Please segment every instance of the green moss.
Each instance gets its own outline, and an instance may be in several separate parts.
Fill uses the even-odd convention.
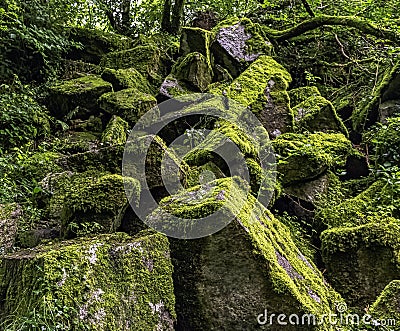
[[[113,86],[115,92],[119,91],[123,89],[131,88],[135,88],[140,91],[147,94],[154,94],[154,89],[150,85],[146,78],[144,78],[142,74],[137,70],[133,68],[123,69],[116,70],[107,68],[103,71],[102,76],[103,80],[110,82]]]
[[[219,329],[231,329],[234,322],[237,328],[244,329],[249,326],[246,317],[253,316],[259,305],[268,305],[270,313],[287,308],[306,313],[313,313],[319,316],[324,313],[329,313],[340,297],[325,283],[318,269],[303,256],[293,242],[289,230],[266,209],[257,203],[254,197],[244,194],[248,186],[236,178],[223,178],[210,183],[195,187],[162,200],[159,208],[149,217],[148,221],[160,224],[168,224],[170,217],[168,213],[187,219],[192,219],[194,224],[201,218],[221,209],[223,214],[221,221],[235,217],[229,225],[219,232],[211,236],[194,241],[181,241],[174,243],[178,261],[176,267],[180,272],[185,271],[185,278],[178,280],[178,286],[184,286],[188,293],[179,293],[180,300],[190,300],[200,311],[191,311],[191,307],[185,306],[179,308],[194,315],[186,315],[186,322],[194,328],[201,327],[206,330],[211,325],[217,325]],[[225,271],[217,268],[222,259],[229,267],[224,264]],[[226,305],[232,307],[233,311],[226,312]],[[252,282],[243,281],[251,275]],[[215,302],[215,305],[207,305],[206,302]],[[213,222],[218,222],[220,218],[216,218]],[[217,304],[221,299],[224,304]],[[253,295],[257,295],[256,303]],[[218,270],[217,276],[213,273]],[[185,253],[181,255],[182,248]],[[216,285],[219,290],[215,291]]]
[[[320,92],[316,86],[304,86],[306,87],[302,87],[290,90],[288,93],[289,94],[290,102],[291,107],[294,107],[301,103],[305,101],[310,97],[315,96],[313,97],[321,96]]]
[[[57,160],[59,160],[62,156],[61,154],[54,152],[40,152],[34,154],[28,158],[24,160],[21,164],[20,175],[24,178],[29,179],[35,182],[38,182],[44,178],[48,173],[55,172],[60,172],[62,168],[57,164]]]
[[[102,67],[114,69],[123,69],[134,68],[140,72],[145,78],[149,79],[150,83],[157,85],[161,84],[163,77],[167,75],[165,63],[166,60],[159,49],[154,45],[145,45],[143,46],[138,46],[132,49],[108,53],[102,59],[100,64]]]
[[[213,73],[211,65],[205,56],[198,52],[194,52],[187,55],[175,64],[172,70],[172,75],[181,80],[189,84],[197,90],[203,92],[204,92],[211,83],[213,77]]]
[[[356,196],[348,199],[339,204],[332,204],[319,211],[318,216],[320,218],[329,226],[350,226],[361,225],[367,223],[369,219],[369,216],[379,216],[380,215],[384,217],[389,215],[397,217],[400,215],[398,207],[398,202],[400,199],[398,184],[387,182],[380,180],[374,183],[367,189]]]
[[[376,318],[381,320],[388,319],[395,320],[397,324],[400,319],[400,313],[399,309],[400,305],[400,280],[394,280],[387,285],[375,302],[371,307],[369,313]]]
[[[70,29],[70,36],[73,40],[82,44],[83,48],[79,49],[75,48],[69,51],[69,57],[75,59],[83,59],[84,61],[99,64],[102,55],[114,51],[131,48],[134,44],[133,40],[128,37],[121,35],[96,29],[89,29],[81,27],[75,27]]]
[[[280,136],[273,141],[273,146],[277,154],[278,168],[282,181],[285,186],[291,183],[312,179],[317,177],[329,169],[333,169],[337,167],[344,166],[348,155],[356,152],[352,147],[351,142],[342,134],[329,134],[325,133],[305,134],[296,134],[288,133]]]
[[[183,182],[187,181],[186,177],[188,176],[189,168],[186,162],[181,160],[172,149],[168,147],[165,143],[159,136],[149,135],[146,135],[138,137],[134,141],[128,140],[124,151],[126,160],[135,160],[140,157],[141,158],[146,154],[145,169],[146,169],[145,173],[139,172],[139,171],[134,164],[128,162],[124,163],[124,174],[139,179],[143,185],[145,180],[148,187],[151,189],[159,188],[164,186],[164,181],[166,181],[170,178],[174,180],[179,177]],[[173,166],[165,168],[168,174],[162,178],[161,167],[161,163],[163,159],[173,163]],[[148,149],[144,147],[148,145]]]
[[[121,118],[117,116],[114,115],[111,119],[106,128],[102,134],[101,140],[103,144],[118,145],[122,145],[126,143],[127,137],[127,131],[129,127],[128,123]]]
[[[316,132],[320,131],[325,132],[333,131],[342,133],[348,137],[348,132],[342,121],[338,116],[334,107],[330,102],[321,96],[311,96],[293,108],[297,129],[301,131],[306,130],[312,132]]]
[[[105,235],[41,246],[33,250],[22,251],[5,257],[0,263],[0,294],[3,299],[0,305],[0,320],[6,329],[17,330],[23,329],[58,330],[94,330],[105,329],[113,331],[128,329],[143,331],[158,329],[171,330],[176,317],[174,309],[175,300],[173,291],[172,266],[169,256],[169,246],[167,238],[159,234],[143,232],[134,238],[124,234]]]
[[[226,68],[233,77],[237,77],[247,66],[261,55],[270,55],[272,50],[272,45],[264,33],[262,28],[256,23],[251,22],[249,19],[245,18],[240,19],[236,18],[232,18],[219,23],[212,31],[212,50],[216,62]]]
[[[140,194],[140,185],[139,181],[133,178],[125,178],[119,175],[96,174],[92,178],[91,174],[84,173],[77,177],[73,185],[69,186],[65,193],[64,204],[61,217],[63,222],[62,227],[62,236],[69,237],[75,234],[80,235],[88,233],[112,233],[117,229],[121,221],[121,212],[128,202],[127,197],[128,191],[132,203],[138,203]]]
[[[279,64],[272,58],[268,56],[260,56],[257,60],[252,63],[243,73],[228,86],[222,85],[211,90],[212,93],[221,93],[249,108],[253,111],[272,137],[275,137],[281,133],[285,132],[289,132],[293,130],[294,121],[293,114],[289,106],[289,97],[286,91],[291,81],[291,77],[284,67]]]
[[[275,61],[272,57],[266,56],[261,56],[245,71],[236,79],[233,82],[226,90],[226,96],[234,100],[239,102],[245,106],[251,106],[260,96],[264,94],[270,80],[274,80],[274,85],[276,90],[286,90],[291,81],[291,77],[284,67]]]
[[[97,99],[103,94],[112,91],[112,85],[99,77],[94,75],[89,75],[83,77],[58,83],[49,89],[49,96],[48,100],[49,108],[56,117],[62,117],[70,112],[79,106],[89,109],[97,108]]]
[[[82,153],[96,148],[99,142],[98,135],[100,134],[93,132],[78,132],[71,131],[63,134],[60,138],[54,145],[54,149],[64,154],[71,154]]]
[[[148,111],[157,105],[157,100],[152,96],[139,91],[134,88],[130,88],[117,92],[113,92],[107,93],[101,96],[99,100],[99,104],[102,109],[108,113],[112,115],[117,115],[128,122],[131,125],[135,124],[140,118],[143,115]]]

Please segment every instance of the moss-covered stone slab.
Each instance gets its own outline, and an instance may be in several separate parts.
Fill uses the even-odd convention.
[[[370,308],[369,313],[375,318],[382,321],[387,320],[395,321],[397,323],[390,325],[393,326],[398,325],[400,318],[400,280],[394,280],[387,285],[378,298]]]
[[[305,87],[301,87],[288,91],[289,96],[290,100],[290,107],[294,107],[301,103],[305,101],[310,97],[314,97],[321,96],[320,92],[316,86],[303,86]]]
[[[299,134],[287,133],[280,136],[273,141],[273,146],[277,154],[277,169],[280,175],[280,179],[285,187],[296,182],[306,181],[316,178],[329,169],[333,169],[339,166],[344,166],[348,155],[355,152],[352,148],[351,142],[342,134],[329,134],[325,133],[305,134]]]
[[[99,64],[102,56],[109,52],[131,48],[135,42],[131,38],[110,32],[103,31],[100,29],[89,29],[81,27],[75,27],[70,29],[70,38],[73,40],[82,44],[82,48],[79,49],[74,47],[68,52],[67,57],[76,60],[82,60],[90,63]]]
[[[133,68],[123,69],[118,69],[118,70],[106,68],[103,72],[101,76],[104,80],[110,82],[113,86],[115,92],[119,91],[123,89],[131,88],[135,88],[144,93],[149,94],[154,94],[154,90],[149,83],[145,77],[137,70]]]
[[[261,55],[271,55],[272,45],[264,34],[261,27],[246,18],[238,19],[233,18],[222,22],[212,30],[213,37],[213,41],[211,45],[211,49],[215,59],[215,63],[219,64],[227,69],[231,75],[235,78],[247,67]]]
[[[131,203],[139,204],[140,193],[140,182],[133,178],[129,178],[114,174],[94,173],[84,173],[76,176],[73,184],[68,186],[65,191],[65,195],[63,200],[64,205],[61,214],[62,222],[61,235],[64,237],[80,236],[91,233],[111,233],[116,231],[121,222],[122,213],[128,202],[128,189]]]
[[[93,151],[99,148],[101,146],[99,145],[100,141],[99,139],[100,134],[99,132],[79,131],[67,131],[62,134],[59,139],[55,144],[55,149],[61,153],[68,155],[87,152],[88,151]]]
[[[291,81],[291,77],[284,67],[277,63],[272,57],[266,56],[261,56],[253,63],[236,79],[227,88],[223,86],[209,92],[217,94],[222,93],[227,97],[239,102],[253,111],[267,130],[271,137],[275,137],[282,133],[293,131],[294,118],[291,110],[289,106],[289,97],[286,91]]]
[[[61,118],[71,112],[78,106],[90,110],[95,110],[97,107],[97,99],[105,93],[112,91],[112,85],[95,75],[89,75],[83,77],[67,81],[57,83],[57,84],[49,88],[48,106],[53,115],[58,118]]]
[[[0,262],[0,323],[5,329],[96,330],[172,330],[176,315],[174,309],[175,300],[173,291],[172,270],[168,240],[163,235],[152,233],[142,233],[134,238],[124,234],[104,235],[92,238],[85,238],[40,246],[32,250],[25,250],[5,256]]]
[[[144,93],[134,88],[130,88],[117,92],[113,92],[107,93],[100,97],[99,102],[100,107],[106,112],[112,115],[117,115],[128,122],[131,125],[135,124],[140,118],[143,115],[157,105],[157,100],[153,96]]]
[[[18,223],[19,218],[22,216],[22,209],[20,205],[14,204],[0,204],[0,255],[5,254],[3,253],[10,251],[14,247],[16,238],[17,237]]]
[[[304,257],[292,241],[289,230],[266,209],[258,204],[244,193],[246,184],[235,178],[224,178],[188,190],[162,200],[158,209],[148,217],[148,222],[167,224],[172,220],[169,214],[193,220],[209,215],[222,208],[224,217],[234,220],[226,227],[213,235],[194,240],[170,239],[175,273],[175,289],[178,319],[177,327],[192,330],[240,330],[271,329],[269,325],[257,325],[257,317],[267,309],[269,314],[284,313],[288,315],[295,313],[312,313],[318,316],[332,311],[334,302],[340,300],[339,296],[324,282],[321,274],[315,266]],[[311,330],[312,326],[290,326],[285,326],[284,330]],[[318,330],[328,330],[328,326],[322,326]]]
[[[177,78],[189,84],[195,91],[200,92],[204,92],[207,88],[212,82],[213,77],[213,73],[210,62],[205,56],[197,52],[193,52],[195,53],[190,53],[176,63],[172,70],[172,74]]]
[[[311,96],[296,106],[292,109],[294,114],[295,124],[298,131],[321,132],[340,132],[347,136],[348,136],[348,132],[342,121],[338,116],[334,107],[328,100],[321,96]]]
[[[153,84],[158,86],[162,81],[165,76],[167,76],[167,68],[165,64],[166,60],[160,50],[155,45],[143,45],[130,49],[106,54],[102,59],[100,63],[102,67],[114,69],[123,69],[134,68],[137,70],[147,79]]]
[[[101,139],[101,143],[108,145],[122,145],[126,143],[127,137],[127,132],[129,128],[129,124],[124,120],[118,116],[113,115],[102,134]]]
[[[400,239],[399,241],[400,221],[393,218],[382,218],[378,216],[376,218],[372,218],[370,223],[364,225],[353,227],[342,227],[334,228],[324,231],[321,236],[323,259],[327,269],[327,276],[333,286],[352,306],[361,309],[374,302],[388,283],[398,278],[399,273]]]

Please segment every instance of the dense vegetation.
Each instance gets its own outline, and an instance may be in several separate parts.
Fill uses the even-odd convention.
[[[266,309],[276,313],[309,313],[317,316],[338,312],[338,303],[346,302],[349,312],[372,315],[376,325],[342,326],[346,330],[400,330],[398,326],[384,326],[385,319],[400,319],[400,17],[398,1],[242,0],[213,1],[157,0],[0,0],[0,330],[255,330],[261,328],[255,318]],[[192,241],[169,238],[148,228],[128,206],[124,188],[129,181],[133,198],[140,205],[144,179],[137,173],[130,178],[122,177],[122,156],[129,132],[142,115],[163,101],[198,92],[229,97],[253,112],[268,133],[277,158],[277,178],[269,204],[264,206],[255,199],[265,177],[258,154],[261,142],[245,138],[236,127],[206,115],[175,122],[155,138],[146,161],[148,186],[160,205],[151,216],[153,220],[165,220],[165,209],[176,216],[197,219],[221,207],[221,194],[236,218],[227,228],[212,236]],[[232,140],[245,156],[251,182],[238,184],[221,160],[206,151],[215,147],[214,135],[206,136],[209,129]],[[157,169],[164,154],[178,164],[184,189],[175,195],[168,195]],[[191,147],[200,144],[202,151],[185,155],[182,161],[166,146],[182,133]],[[200,174],[212,173],[213,190],[207,191],[208,183]],[[141,154],[139,142],[129,153],[136,157]],[[334,326],[323,324],[314,330],[337,330]],[[285,330],[312,329],[307,327],[279,326]],[[243,202],[243,209],[234,213],[236,202]],[[249,197],[242,195],[247,184],[251,193]],[[193,207],[192,196],[196,197],[197,207]]]

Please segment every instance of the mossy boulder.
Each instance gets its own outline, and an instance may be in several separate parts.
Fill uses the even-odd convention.
[[[399,239],[400,221],[393,218],[383,218],[378,216],[374,218],[370,218],[370,222],[364,225],[352,227],[341,227],[329,229],[323,232],[321,236],[323,259],[327,269],[327,276],[334,288],[354,307],[361,309],[373,303],[381,292],[389,282],[398,278],[399,272],[399,262],[400,243]]]
[[[347,136],[348,136],[348,132],[342,121],[338,116],[334,107],[328,100],[321,96],[312,96],[300,103],[292,109],[294,114],[295,124],[298,131],[321,132],[340,132]]]
[[[103,235],[91,238],[84,238],[41,246],[31,250],[24,250],[5,256],[0,262],[0,323],[5,329],[96,330],[172,330],[176,317],[174,309],[175,300],[173,291],[172,266],[169,255],[169,244],[165,236],[153,233],[142,233],[134,238],[122,233],[111,235]]]
[[[370,308],[369,313],[374,317],[382,321],[386,319],[387,320],[395,321],[397,325],[400,320],[400,280],[394,280],[388,284],[379,296],[378,298]]]
[[[255,199],[246,195],[246,184],[236,178],[225,178],[193,188],[162,200],[158,209],[148,217],[148,223],[173,225],[169,213],[187,219],[192,219],[194,224],[201,218],[211,214],[218,210],[223,210],[222,221],[226,218],[234,220],[222,230],[209,236],[194,240],[170,239],[175,273],[175,291],[177,303],[178,328],[194,330],[239,330],[270,329],[269,325],[257,325],[257,317],[268,309],[268,314],[278,313],[312,313],[318,316],[332,311],[334,302],[340,300],[339,296],[323,281],[323,277],[316,267],[303,256],[293,242],[288,229],[283,225],[266,209],[257,203]],[[289,325],[281,328],[285,330],[313,329],[308,325],[304,327]],[[328,330],[327,326],[320,326],[317,330]]]
[[[197,52],[193,52],[195,53],[190,53],[176,63],[172,70],[172,74],[178,79],[190,85],[196,91],[200,92],[204,92],[211,83],[212,83],[213,73],[210,62],[205,56]]]
[[[143,115],[157,105],[157,101],[152,95],[146,94],[134,88],[130,88],[116,92],[107,93],[101,96],[99,100],[99,104],[101,108],[106,112],[112,115],[116,115],[127,121],[131,125],[135,124],[140,118]]]
[[[1,255],[9,251],[14,247],[16,238],[17,237],[18,221],[22,214],[22,209],[20,205],[14,204],[0,204],[0,255]]]
[[[83,77],[58,83],[49,88],[48,106],[53,115],[58,118],[62,118],[78,107],[86,109],[90,112],[96,110],[97,106],[97,99],[105,93],[112,91],[112,85],[95,75],[88,75]]]
[[[64,204],[61,217],[63,221],[61,231],[63,237],[69,237],[77,235],[84,235],[88,233],[111,233],[116,231],[121,222],[122,212],[128,203],[127,195],[129,190],[129,198],[132,203],[138,204],[140,195],[140,185],[139,181],[133,178],[127,178],[120,175],[112,174],[97,174],[95,173],[91,176],[85,173],[77,177],[73,185],[69,186],[65,193]]]
[[[137,70],[133,68],[123,69],[112,69],[106,68],[103,72],[101,76],[104,80],[110,82],[113,86],[115,92],[119,91],[123,89],[131,88],[135,88],[144,93],[149,94],[153,94],[154,90],[149,83],[145,77]]]
[[[223,86],[211,91],[211,93],[222,93],[227,97],[239,102],[244,106],[250,108],[256,115],[267,130],[271,137],[275,137],[282,133],[293,131],[293,127],[294,121],[293,114],[289,106],[289,97],[286,91],[291,81],[291,77],[284,67],[279,64],[272,58],[268,56],[261,56],[253,63],[236,79],[226,88]]]
[[[351,197],[345,200],[341,203],[330,206],[329,205],[319,211],[319,218],[321,218],[325,224],[331,227],[340,226],[357,226],[365,224],[369,222],[369,216],[374,215],[378,217],[385,214],[400,217],[399,203],[400,199],[399,186],[395,181],[392,185],[382,180],[378,180],[372,184],[365,190],[354,197]],[[396,178],[400,178],[400,174],[397,174]]]
[[[81,131],[96,134],[101,133],[103,130],[102,115],[104,114],[100,114],[100,116],[96,116],[92,115],[87,119],[83,120],[82,119],[78,119],[70,120],[69,123],[69,129],[74,131],[83,132]]]
[[[191,53],[197,52],[202,54],[207,60],[207,61],[211,63],[210,45],[212,38],[212,33],[209,31],[201,28],[195,27],[183,27],[182,29],[180,41],[180,51],[181,55],[185,56]]]
[[[122,145],[126,143],[127,137],[127,132],[129,128],[129,124],[124,120],[118,116],[113,115],[108,124],[101,137],[101,143],[108,145]]]
[[[271,55],[272,46],[268,39],[264,34],[261,27],[257,24],[252,22],[247,18],[237,19],[233,18],[222,22],[212,30],[213,37],[213,41],[211,45],[211,49],[215,59],[215,63],[219,64],[227,69],[231,75],[235,78],[246,68],[262,54],[267,55]]]
[[[329,134],[325,133],[305,134],[298,134],[288,133],[280,136],[273,141],[273,146],[277,154],[277,170],[281,176],[281,180],[284,186],[292,185],[296,182],[307,181],[318,177],[329,169],[333,169],[340,166],[344,166],[348,155],[355,152],[352,148],[351,142],[342,134]]]
[[[290,100],[290,107],[294,107],[310,98],[311,97],[316,97],[321,96],[320,92],[316,86],[303,86],[305,87],[301,87],[293,89],[289,91],[288,92]]]
[[[59,138],[55,143],[54,149],[59,152],[66,155],[70,155],[90,151],[96,150],[99,146],[100,140],[99,141],[100,132],[68,131],[61,134]]]
[[[109,52],[131,48],[134,43],[132,39],[128,37],[110,32],[103,31],[99,29],[89,29],[81,27],[75,27],[70,29],[70,39],[81,44],[82,48],[78,48],[74,47],[68,52],[67,57],[74,60],[82,60],[90,63],[99,64],[102,56]]]
[[[134,68],[140,72],[145,78],[149,80],[151,84],[158,86],[167,74],[167,67],[166,63],[167,61],[159,48],[154,45],[148,44],[150,45],[143,45],[127,50],[109,53],[104,56],[101,61],[101,66],[106,68],[117,69],[123,69]]]

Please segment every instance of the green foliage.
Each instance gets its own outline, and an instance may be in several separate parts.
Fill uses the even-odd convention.
[[[1,0],[3,9],[0,13],[0,64],[0,80],[8,80],[14,74],[30,79],[39,79],[44,75],[54,74],[63,53],[72,45],[79,46],[67,39],[66,30],[61,27],[59,22],[68,22],[70,15],[74,15],[69,10],[74,7],[72,1],[66,3],[62,1],[56,0],[45,2],[38,0],[19,1],[15,0]]]
[[[50,132],[50,126],[49,122],[50,118],[45,109],[35,101],[35,91],[26,86],[21,85],[16,79],[12,85],[0,85],[0,141],[2,141],[0,148],[0,154],[14,147],[18,147],[27,143],[37,141],[39,138],[47,136]]]

